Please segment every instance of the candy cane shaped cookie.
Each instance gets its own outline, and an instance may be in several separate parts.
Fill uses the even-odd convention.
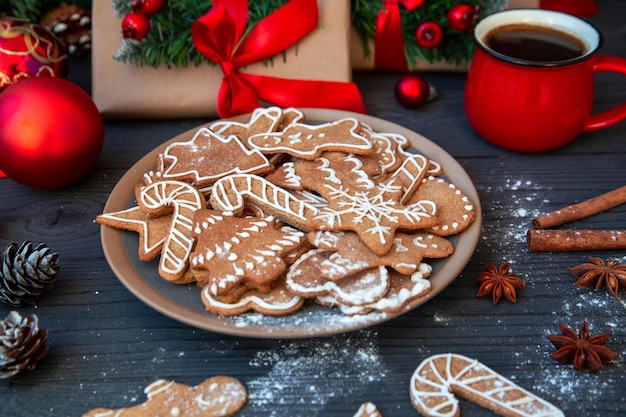
[[[217,181],[214,185],[210,199],[210,203],[213,209],[238,214],[242,213],[245,203],[260,207],[265,212],[297,228],[306,230],[305,225],[306,219],[316,214],[319,210],[311,204],[301,200],[292,194],[261,177],[249,174],[234,174]]]
[[[433,355],[424,360],[413,373],[410,384],[410,393],[412,404],[423,416],[432,417],[459,417],[460,409],[455,394],[480,405],[502,416],[509,417],[564,417],[563,412],[551,404],[518,386],[476,360],[452,353]]]
[[[146,186],[138,186],[136,190],[136,196],[138,204],[145,211],[156,216],[165,214],[173,211],[172,221],[170,227],[170,231],[164,243],[159,264],[159,274],[167,281],[179,281],[185,273],[188,265],[188,259],[193,247],[195,240],[192,236],[193,218],[195,211],[205,207],[206,203],[204,198],[198,189],[187,183],[176,181],[158,181]]]
[[[395,171],[391,178],[396,180],[396,184],[402,185],[403,194],[399,201],[403,204],[408,200],[419,186],[422,180],[425,176],[429,167],[429,160],[423,156],[418,154],[413,154],[403,162],[401,166]]]

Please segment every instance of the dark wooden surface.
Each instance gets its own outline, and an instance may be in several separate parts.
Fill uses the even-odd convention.
[[[418,415],[409,402],[409,378],[421,360],[435,353],[454,352],[478,359],[510,379],[563,409],[567,416],[625,416],[626,364],[626,292],[617,300],[604,292],[577,289],[567,267],[584,262],[589,254],[626,263],[626,252],[528,253],[524,237],[533,216],[581,201],[623,185],[626,181],[626,123],[582,136],[559,151],[532,155],[511,153],[487,144],[472,131],[465,118],[462,103],[464,74],[424,74],[439,92],[439,99],[418,110],[404,110],[394,99],[393,88],[399,74],[357,73],[354,78],[361,88],[369,114],[411,128],[443,147],[461,163],[476,184],[483,210],[483,230],[476,252],[460,276],[433,300],[399,318],[361,331],[323,338],[282,340],[240,338],[195,329],[159,314],[135,298],[112,273],[102,251],[99,226],[93,222],[118,179],[144,154],[168,139],[208,120],[126,121],[106,122],[103,154],[94,170],[77,184],[63,190],[41,191],[20,186],[7,179],[0,180],[0,247],[25,240],[44,242],[58,254],[62,270],[53,289],[42,297],[36,307],[18,309],[23,315],[37,313],[41,326],[49,329],[49,353],[34,371],[10,380],[0,380],[0,402],[3,416],[80,416],[91,408],[132,406],[144,402],[143,388],[158,377],[193,385],[212,375],[225,374],[239,378],[249,389],[249,401],[240,416],[352,416],[363,401],[374,401],[385,417]],[[578,329],[583,320],[589,321],[592,333],[612,332],[607,346],[621,355],[598,373],[574,371],[571,365],[560,365],[548,357],[555,350],[545,336],[558,333],[559,321]],[[494,306],[489,299],[477,298],[475,279],[488,265],[509,262],[528,287],[519,291],[516,305],[505,301]],[[600,13],[591,19],[605,34],[604,53],[626,57],[626,10],[620,0],[599,1]],[[612,107],[626,98],[626,79],[613,75],[598,75],[596,109]],[[626,206],[568,225],[573,228],[626,229]],[[71,78],[89,90],[89,63],[75,63]],[[494,414],[462,400],[463,415],[478,417]],[[0,316],[4,318],[12,308],[0,304]]]

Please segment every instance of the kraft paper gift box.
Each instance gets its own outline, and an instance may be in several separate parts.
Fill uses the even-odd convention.
[[[118,61],[113,58],[122,43],[121,23],[122,18],[115,13],[110,0],[94,0],[92,7],[92,30],[93,38],[92,61],[92,97],[104,118],[188,118],[216,116],[216,98],[223,76],[220,66],[208,65],[167,68],[164,64],[157,68]],[[319,27],[297,43],[271,62],[258,62],[241,69],[240,72],[283,78],[303,80],[317,80],[351,82],[350,43],[350,0],[318,0]]]
[[[352,29],[351,54],[351,62],[354,70],[375,70],[375,48],[373,39],[370,40],[368,44],[371,52],[367,55],[354,28]],[[469,68],[469,64],[459,65],[452,63],[443,61],[435,62],[429,62],[425,60],[418,59],[411,65],[411,69],[415,71],[422,71],[461,72],[465,71]],[[505,7],[506,9],[519,8],[539,8],[540,0],[509,0]]]

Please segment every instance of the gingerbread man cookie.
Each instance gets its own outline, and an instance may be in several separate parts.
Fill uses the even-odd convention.
[[[125,408],[113,409],[98,408],[85,413],[82,417],[145,417],[168,416],[191,417],[195,416],[212,417],[230,417],[243,408],[247,400],[247,392],[245,387],[241,382],[234,378],[226,376],[214,376],[195,386],[190,386],[166,380],[158,380],[149,385],[144,391],[147,396],[147,401],[139,405]]]

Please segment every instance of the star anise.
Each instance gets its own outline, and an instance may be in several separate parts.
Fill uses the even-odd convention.
[[[558,350],[549,356],[560,363],[573,363],[575,370],[582,371],[585,366],[593,371],[598,371],[603,368],[603,364],[616,358],[618,354],[604,346],[612,333],[606,333],[599,335],[590,337],[587,322],[583,321],[581,328],[578,334],[565,324],[560,323],[559,325],[562,335],[552,335],[547,337]]]
[[[604,286],[612,297],[618,297],[618,292],[619,288],[626,288],[626,265],[622,265],[616,260],[609,260],[605,261],[596,257],[588,257],[589,262],[581,264],[577,266],[569,268],[570,272],[577,278],[575,285],[581,288],[589,288],[600,289]]]
[[[478,297],[483,297],[492,294],[494,304],[497,304],[503,295],[508,300],[514,303],[516,302],[516,289],[524,288],[525,284],[520,278],[514,275],[509,272],[510,263],[506,263],[498,268],[494,265],[490,264],[486,266],[487,271],[482,273],[477,279],[477,282],[481,284],[477,294]]]

